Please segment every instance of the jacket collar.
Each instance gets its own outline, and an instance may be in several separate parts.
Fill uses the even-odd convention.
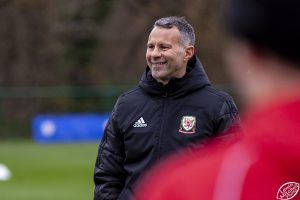
[[[210,85],[210,82],[204,69],[201,63],[197,57],[194,55],[189,61],[187,65],[187,71],[185,75],[181,78],[175,78],[170,80],[168,84],[164,85],[158,82],[152,77],[151,72],[149,67],[147,66],[145,71],[139,83],[139,87],[143,90],[150,95],[159,96],[182,96],[195,90],[197,90],[205,86]]]

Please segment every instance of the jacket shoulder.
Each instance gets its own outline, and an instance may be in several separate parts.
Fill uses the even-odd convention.
[[[206,95],[209,101],[209,104],[217,109],[217,115],[218,117],[231,113],[238,113],[238,110],[236,105],[231,95],[226,92],[216,88],[212,86],[208,86],[207,88],[206,86]]]
[[[118,101],[119,103],[123,103],[128,101],[132,101],[132,100],[141,98],[142,95],[144,95],[142,90],[137,86],[135,86],[135,87],[123,93],[119,96]]]
[[[123,93],[119,96],[114,108],[115,112],[120,113],[119,111],[126,111],[132,109],[129,107],[136,106],[140,101],[141,103],[141,99],[145,99],[144,95],[145,96],[146,94],[137,86],[135,86],[135,87]]]
[[[228,99],[232,100],[232,99],[231,95],[224,91],[216,88],[212,86],[207,86],[209,87],[206,87],[207,92],[216,97],[217,99],[225,101],[223,100],[230,100]]]
[[[197,104],[201,103],[202,104],[212,109],[217,109],[222,106],[222,104],[227,102],[231,104],[232,102],[234,105],[233,98],[227,92],[220,90],[214,87],[209,85],[199,90],[195,93],[194,99],[198,99],[194,102]]]

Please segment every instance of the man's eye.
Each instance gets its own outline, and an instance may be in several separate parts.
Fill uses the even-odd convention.
[[[161,49],[166,50],[170,48],[167,46],[161,46]]]

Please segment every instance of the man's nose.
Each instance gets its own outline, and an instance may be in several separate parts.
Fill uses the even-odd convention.
[[[161,52],[159,48],[157,47],[155,47],[152,52],[152,54],[151,52],[152,57],[160,57],[161,56]]]

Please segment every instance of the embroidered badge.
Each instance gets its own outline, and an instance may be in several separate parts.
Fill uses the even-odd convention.
[[[193,116],[183,116],[181,122],[179,132],[186,134],[191,134],[195,133],[196,129],[196,118]]]

